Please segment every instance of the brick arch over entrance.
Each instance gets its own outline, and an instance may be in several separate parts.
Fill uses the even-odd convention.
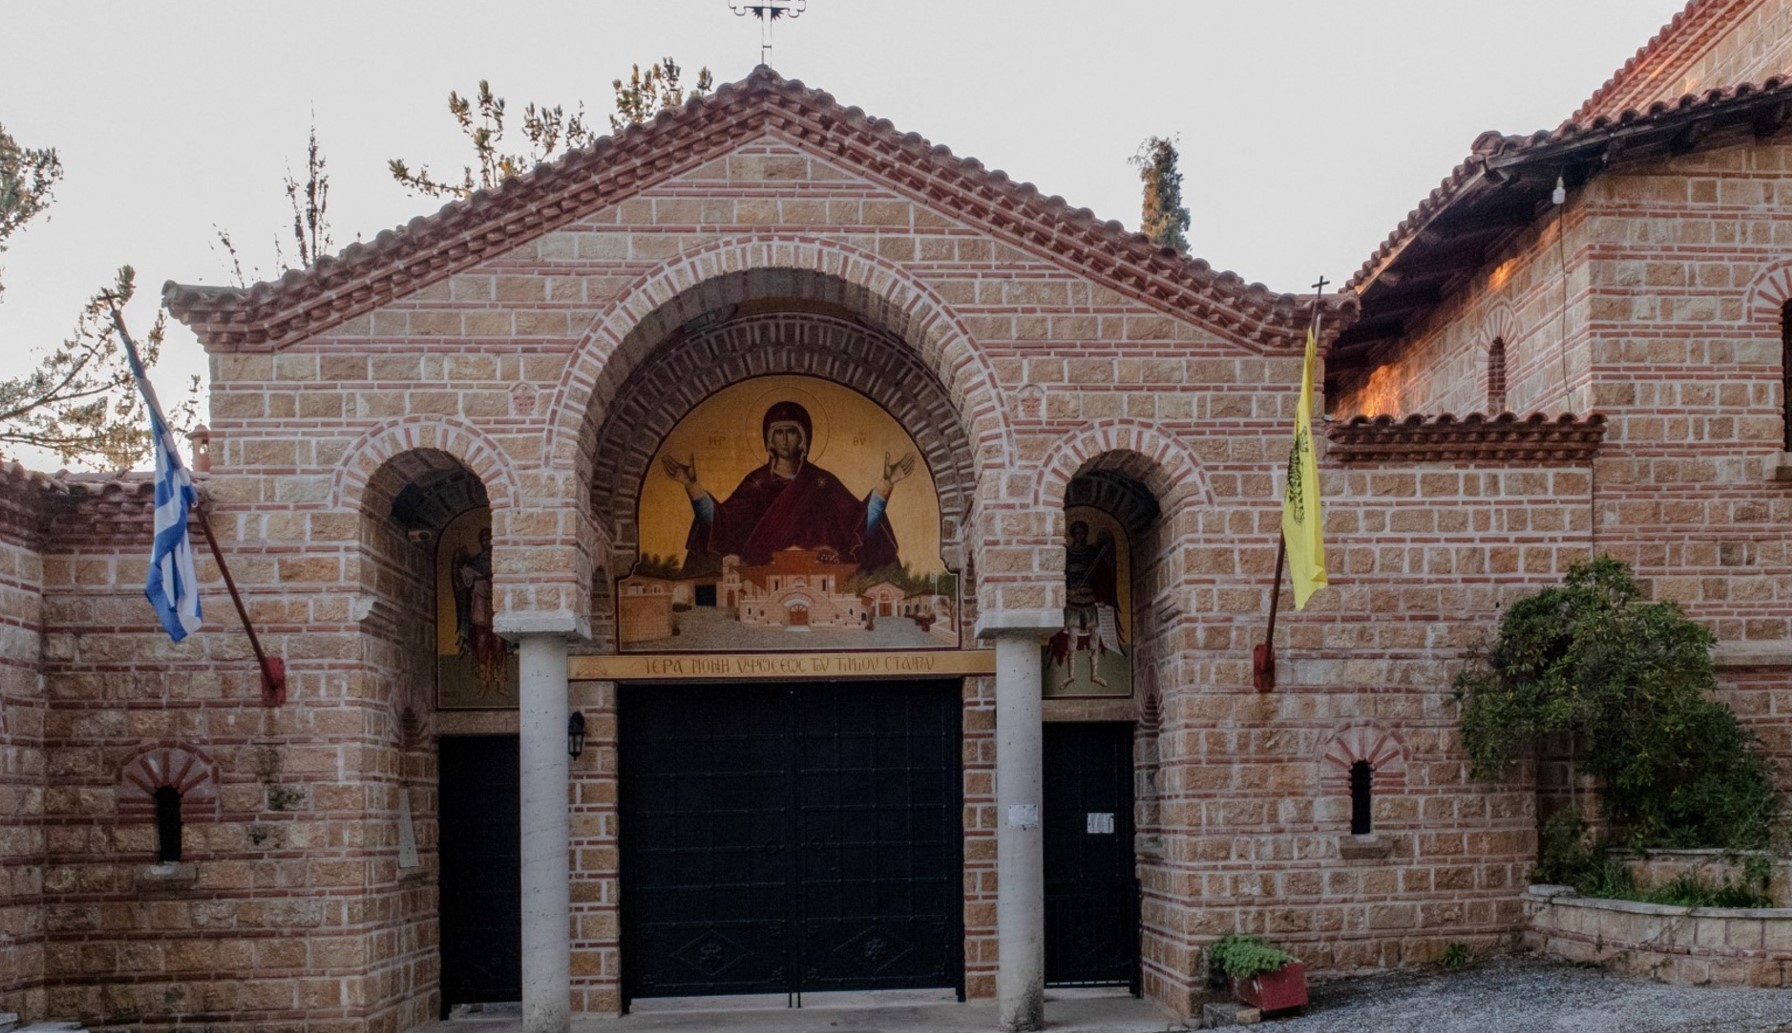
[[[933,290],[896,265],[838,241],[793,234],[764,234],[721,242],[678,256],[640,279],[598,317],[579,344],[556,391],[543,455],[557,468],[576,467],[580,484],[589,484],[597,436],[622,385],[671,333],[698,317],[758,298],[795,299],[834,305],[906,343],[944,387],[967,430],[979,464],[1004,464],[1015,454],[1002,393],[992,367],[958,317]]]
[[[1126,476],[1147,487],[1167,516],[1187,507],[1213,505],[1213,498],[1200,457],[1175,434],[1141,420],[1116,419],[1097,422],[1063,436],[1049,448],[1042,462],[1033,504],[1045,512],[1062,512],[1067,485],[1078,475],[1100,469]]]
[[[803,312],[782,312],[740,318],[669,341],[632,375],[614,402],[596,440],[592,484],[592,510],[598,524],[612,530],[612,556],[619,568],[634,557],[638,540],[635,505],[643,480],[656,474],[648,467],[660,444],[695,405],[729,385],[762,375],[811,375],[850,387],[881,405],[911,434],[933,477],[940,504],[942,546],[949,551],[960,541],[975,502],[976,470],[968,435],[944,387],[905,344],[887,331],[829,316]]]
[[[387,421],[370,429],[349,446],[333,475],[330,499],[332,507],[358,510],[366,504],[369,484],[385,466],[405,453],[432,451],[446,453],[482,480],[496,521],[498,512],[514,506],[517,494],[517,476],[505,452],[488,436],[476,428],[445,416],[408,416]]]

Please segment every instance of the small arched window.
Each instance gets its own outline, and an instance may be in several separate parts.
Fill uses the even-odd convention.
[[[177,862],[181,860],[182,847],[181,798],[179,791],[172,786],[164,785],[157,788],[154,793],[155,817],[158,836],[157,862]]]
[[[1488,350],[1487,363],[1487,415],[1497,415],[1506,411],[1507,405],[1506,397],[1507,391],[1506,346],[1503,338],[1495,338]]]
[[[1783,448],[1792,453],[1792,299],[1783,304],[1781,315],[1782,361],[1782,411],[1784,431]]]
[[[1365,835],[1372,832],[1372,791],[1373,769],[1367,760],[1357,760],[1351,765],[1349,775],[1351,806],[1351,833],[1357,835]]]

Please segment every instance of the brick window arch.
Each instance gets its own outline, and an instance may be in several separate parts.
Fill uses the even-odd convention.
[[[1341,726],[1329,737],[1321,750],[1320,775],[1322,793],[1327,796],[1348,798],[1350,802],[1350,831],[1360,835],[1374,831],[1373,800],[1377,796],[1399,792],[1405,788],[1407,765],[1405,745],[1391,731],[1372,721],[1356,721]]]
[[[1505,412],[1507,408],[1507,347],[1503,337],[1496,337],[1489,347],[1487,355],[1487,415],[1492,416]]]
[[[120,817],[127,821],[154,822],[158,833],[157,861],[181,860],[183,830],[186,825],[217,820],[219,803],[216,763],[199,751],[179,746],[155,746],[135,754],[122,768],[118,807]]]

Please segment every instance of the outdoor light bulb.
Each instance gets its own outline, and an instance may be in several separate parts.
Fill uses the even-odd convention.
[[[1553,204],[1559,206],[1565,203],[1566,196],[1565,183],[1564,179],[1559,176],[1556,184],[1551,196]]]

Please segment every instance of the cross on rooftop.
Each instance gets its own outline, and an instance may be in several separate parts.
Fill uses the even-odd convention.
[[[744,0],[729,0],[730,9],[738,16],[753,15],[762,25],[761,64],[768,65],[772,46],[772,23],[781,17],[796,18],[805,12],[808,0],[761,0],[755,3]]]

